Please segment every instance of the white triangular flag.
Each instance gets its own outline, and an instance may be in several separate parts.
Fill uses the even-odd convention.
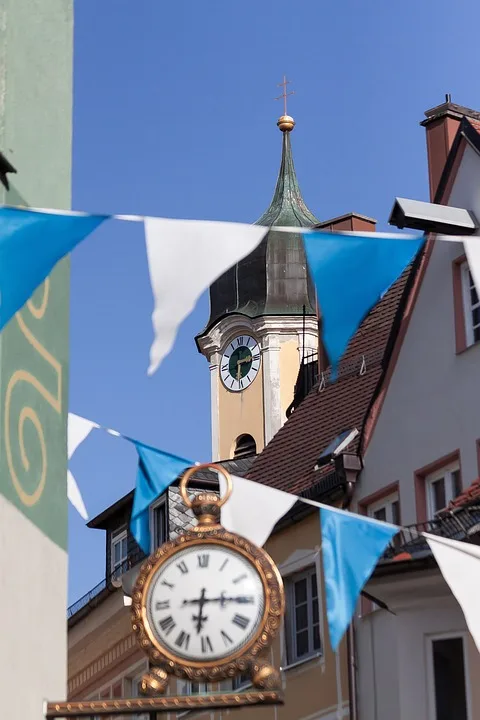
[[[99,428],[98,424],[72,413],[68,413],[68,429],[67,452],[68,460],[70,460],[77,448],[87,437],[93,428]],[[88,514],[79,489],[73,474],[68,469],[67,474],[67,494],[69,500],[79,513],[83,519],[88,520]]]
[[[479,602],[480,592],[480,547],[468,543],[451,540],[446,538],[423,533],[430,547],[444,578],[461,607],[463,611],[467,625],[477,647],[480,653],[480,606]]]
[[[276,524],[299,499],[295,496],[259,483],[235,476],[231,476],[233,487],[232,495],[221,510],[221,522],[225,528],[246,538],[261,548],[267,540]],[[221,496],[225,495],[226,487],[226,482],[222,475],[218,472]]]
[[[265,227],[235,223],[145,218],[144,222],[148,265],[154,300],[154,310],[152,316],[154,339],[150,352],[149,376],[155,372],[164,358],[172,349],[180,323],[190,314],[202,293],[230,267],[253,251],[268,231]]]

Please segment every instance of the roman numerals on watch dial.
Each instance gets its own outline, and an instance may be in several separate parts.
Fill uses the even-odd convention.
[[[209,564],[209,559],[210,557],[208,553],[204,553],[206,554],[202,554],[198,555],[198,566],[201,568],[208,568]]]
[[[265,598],[262,580],[255,566],[240,553],[217,544],[200,541],[183,547],[160,565],[148,587],[146,601],[147,617],[153,634],[157,640],[159,649],[164,649],[168,656],[179,658],[178,662],[197,661],[220,662],[247,647],[259,628],[264,614]]]
[[[181,561],[181,562],[177,564],[177,567],[183,575],[188,573],[188,568],[185,562],[186,561]]]
[[[239,614],[235,614],[235,615],[232,620],[232,623],[237,626],[244,630],[247,628],[250,622],[249,618]]]
[[[179,634],[175,641],[175,645],[181,648],[188,650],[190,639],[190,634],[187,633],[182,630]]]
[[[157,601],[155,607],[157,611],[161,610],[165,610],[170,608],[170,600],[165,600],[167,601]]]
[[[168,616],[159,621],[159,624],[161,628],[166,635],[169,635],[172,630],[176,627],[176,623],[173,618],[172,616]]]
[[[223,630],[222,629],[220,633],[226,647],[227,646],[228,648],[228,646],[233,644],[233,641],[231,637]]]
[[[201,645],[202,653],[213,652],[213,647],[210,639],[209,636],[206,636],[201,638]]]

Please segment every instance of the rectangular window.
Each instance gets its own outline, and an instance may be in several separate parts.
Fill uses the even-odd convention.
[[[321,652],[319,605],[316,569],[312,567],[288,579],[286,583],[288,608],[287,615],[287,663],[292,664],[315,655]]]
[[[211,687],[206,683],[198,683],[192,682],[185,680],[177,680],[177,695],[191,695],[206,694]],[[193,711],[183,710],[177,713],[176,717],[179,718],[192,715]]]
[[[401,524],[400,517],[400,510],[399,493],[392,493],[392,494],[367,506],[367,515],[378,520],[400,525]]]
[[[430,693],[431,701],[431,709],[430,716],[431,720],[470,720],[469,704],[467,696],[465,647],[463,637],[442,637],[430,640],[431,645],[430,658],[432,685]]]
[[[127,531],[126,527],[122,527],[113,532],[111,538],[111,570],[114,577],[117,578],[126,570],[126,562],[128,554],[128,550]]]
[[[460,470],[458,461],[455,462],[425,476],[428,518],[433,519],[438,512],[446,508],[450,502],[458,496],[462,490]]]
[[[233,679],[232,688],[234,690],[242,689],[252,684],[251,676],[245,673],[238,676]]]
[[[461,264],[460,268],[465,328],[465,338],[467,347],[474,344],[480,340],[480,303],[477,291],[466,261]]]
[[[190,695],[207,694],[209,687],[207,683],[198,683],[192,682],[185,680],[180,680],[177,684],[177,691],[179,695]]]
[[[152,545],[152,552],[165,543],[168,538],[167,527],[166,504],[165,494],[151,507],[150,522]]]
[[[141,674],[135,677],[130,679],[131,691],[130,697],[134,698],[139,697],[144,697],[140,691],[140,684],[143,676],[143,672]],[[142,714],[137,714],[130,716],[132,720],[148,720],[149,716],[146,712]]]

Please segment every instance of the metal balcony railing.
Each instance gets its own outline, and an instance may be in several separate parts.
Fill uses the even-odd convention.
[[[413,556],[430,552],[428,543],[421,533],[425,532],[450,539],[461,541],[470,539],[473,534],[480,533],[480,506],[474,506],[440,516],[432,520],[407,526],[400,531],[392,540],[384,554],[383,559],[388,561],[403,551]]]
[[[68,620],[94,600],[98,595],[108,588],[112,589],[115,587],[114,583],[119,580],[122,575],[140,562],[146,556],[139,550],[131,553],[123,563],[115,568],[111,573],[87,593],[69,607],[67,611],[67,618]]]

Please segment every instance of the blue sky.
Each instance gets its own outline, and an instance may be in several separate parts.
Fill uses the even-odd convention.
[[[424,129],[418,126],[425,110],[442,102],[449,91],[453,101],[480,110],[480,90],[476,81],[479,9],[475,0],[459,0],[455,6],[445,0],[403,0],[402,4],[375,0],[339,0],[330,4],[316,0],[244,0],[241,4],[223,0],[165,2],[154,0],[77,0],[75,7],[75,64],[73,208],[91,212],[148,214],[172,217],[254,222],[270,202],[280,161],[281,137],[275,123],[283,107],[272,99],[282,91],[276,87],[286,73],[296,93],[288,106],[298,125],[291,137],[297,171],[306,203],[321,220],[354,211],[377,218],[379,229],[385,229],[395,195],[428,200]],[[197,353],[193,338],[207,320],[208,298],[204,297],[181,329],[175,349],[152,379],[146,375],[151,337],[151,298],[141,225],[117,222],[106,224],[72,254],[70,410],[183,457],[204,461],[210,458],[209,374],[207,361]],[[134,487],[136,456],[130,444],[97,431],[77,451],[71,464],[92,517]],[[78,515],[70,508],[70,602],[89,591],[104,575],[105,533],[87,529]]]

